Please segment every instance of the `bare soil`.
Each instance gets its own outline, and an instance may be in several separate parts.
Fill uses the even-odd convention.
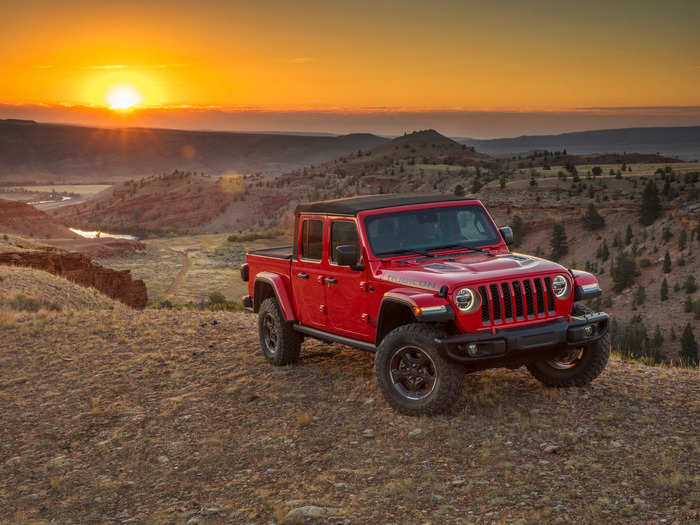
[[[28,314],[4,311],[0,318],[0,509],[0,523],[282,523],[289,509],[306,505],[325,507],[327,523],[698,523],[700,503],[700,461],[697,425],[700,407],[699,371],[644,366],[612,360],[603,375],[586,388],[568,390],[546,389],[523,369],[491,371],[468,376],[460,404],[451,415],[420,419],[398,415],[386,405],[375,386],[371,355],[336,345],[305,341],[300,364],[279,369],[266,364],[259,350],[254,317],[249,314],[130,310],[122,306],[111,310]]]

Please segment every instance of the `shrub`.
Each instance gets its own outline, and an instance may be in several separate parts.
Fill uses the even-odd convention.
[[[44,300],[26,296],[22,294],[17,294],[9,303],[10,308],[17,311],[36,312],[43,308],[44,309],[54,311],[58,311],[61,309],[60,305]]]
[[[698,289],[696,281],[694,275],[689,275],[684,282],[683,287],[683,288],[687,294],[691,294],[693,293]]]
[[[208,300],[211,305],[222,305],[227,303],[227,299],[226,298],[222,293],[218,292],[213,292],[208,295]]]

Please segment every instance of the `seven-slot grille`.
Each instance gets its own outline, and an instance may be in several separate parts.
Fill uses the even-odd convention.
[[[552,289],[552,277],[537,278],[501,282],[482,285],[477,288],[481,298],[482,324],[490,326],[495,324],[514,323],[519,321],[551,317],[555,312],[555,298]]]

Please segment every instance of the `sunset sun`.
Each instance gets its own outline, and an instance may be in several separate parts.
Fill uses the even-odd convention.
[[[142,96],[137,90],[130,86],[126,85],[119,85],[111,88],[106,95],[106,100],[109,104],[110,109],[115,110],[126,110],[131,109],[142,102]]]

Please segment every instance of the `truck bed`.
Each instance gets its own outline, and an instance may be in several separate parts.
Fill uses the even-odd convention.
[[[276,258],[281,259],[291,259],[292,255],[293,247],[291,246],[285,246],[281,247],[269,248],[264,249],[254,250],[247,253],[250,255],[256,255],[266,257]]]

